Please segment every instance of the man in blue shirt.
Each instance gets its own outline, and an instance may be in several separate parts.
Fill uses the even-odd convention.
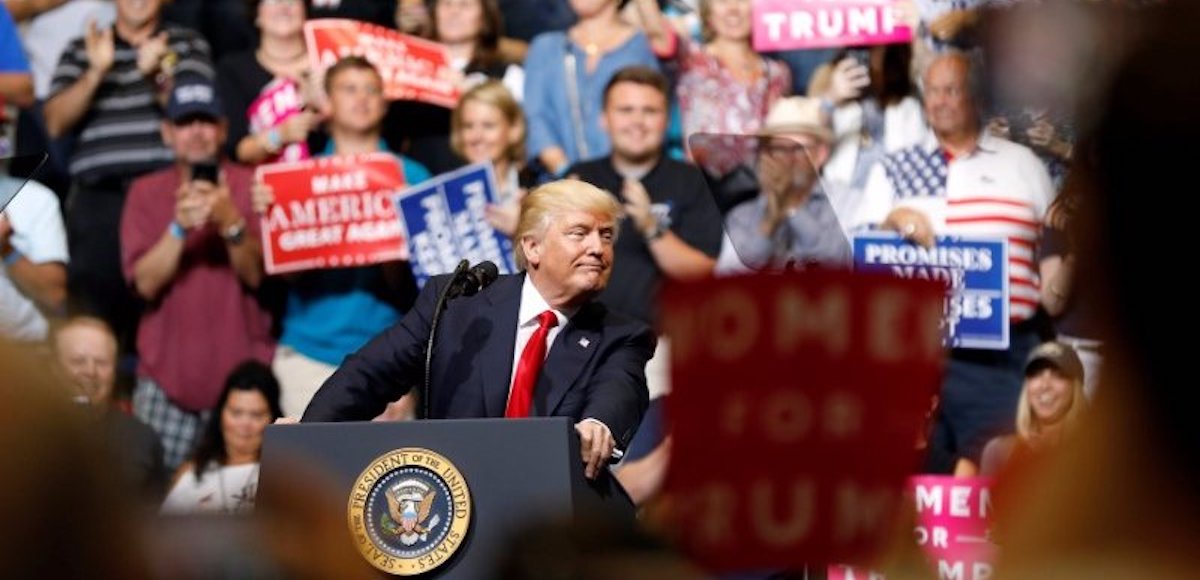
[[[307,271],[288,278],[286,309],[282,319],[282,334],[272,367],[281,385],[281,405],[286,416],[299,416],[322,383],[333,373],[346,355],[355,351],[371,338],[399,320],[402,314],[399,298],[413,289],[408,263],[392,262],[388,264]],[[352,155],[386,151],[381,134],[386,105],[381,75],[369,62],[359,57],[346,57],[326,71],[325,84],[329,105],[327,128],[330,138],[323,155]],[[403,156],[398,156],[406,182],[411,185],[431,178],[427,168]],[[256,193],[256,210],[265,210],[271,198],[258,186]]]
[[[820,171],[828,157],[832,133],[816,99],[790,96],[774,104],[759,135],[756,173],[760,191],[757,197],[733,208],[726,217],[725,225],[730,244],[725,245],[717,265],[718,273],[730,273],[745,269],[801,267],[813,263],[848,267],[851,256],[850,247],[820,176]]]

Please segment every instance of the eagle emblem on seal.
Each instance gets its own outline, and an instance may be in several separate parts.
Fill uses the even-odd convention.
[[[407,479],[396,484],[386,491],[385,495],[388,506],[388,512],[380,517],[380,527],[385,533],[397,537],[404,546],[411,546],[419,542],[427,541],[429,535],[440,523],[439,515],[430,515],[438,492],[425,483],[415,479]]]

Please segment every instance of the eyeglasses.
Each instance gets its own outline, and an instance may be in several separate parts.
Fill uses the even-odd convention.
[[[770,141],[760,145],[760,151],[771,158],[779,161],[792,160],[803,158],[807,158],[806,146],[798,143],[779,141]]]

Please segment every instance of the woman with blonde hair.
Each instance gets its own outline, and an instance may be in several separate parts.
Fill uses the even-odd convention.
[[[462,76],[459,85],[462,92],[489,81],[500,81],[519,103],[522,99],[524,84],[524,70],[520,65],[525,48],[523,43],[503,37],[504,28],[503,15],[496,0],[407,0],[398,4],[397,27],[403,32],[422,35],[443,45],[446,49],[450,67]],[[391,104],[385,126],[385,137],[395,150],[403,150],[437,175],[458,168],[461,162],[452,149],[449,136],[451,110],[445,107],[414,101],[397,101]]]
[[[702,29],[703,44],[699,45],[674,29],[664,16],[656,0],[635,0],[636,14],[656,55],[664,61],[673,61],[678,67],[676,91],[685,139],[694,133],[751,134],[761,129],[772,104],[790,93],[792,83],[790,70],[783,63],[766,58],[755,51],[751,45],[752,15],[750,0],[700,0],[698,8]],[[707,166],[724,172],[736,164],[732,158],[740,158],[744,152],[737,146],[730,146],[729,160],[705,159]]]
[[[1046,342],[1034,349],[1026,363],[1024,384],[1018,400],[1015,434],[996,438],[990,441],[982,452],[980,475],[995,475],[1013,456],[1023,453],[1037,453],[1056,446],[1063,437],[1077,426],[1085,406],[1083,366],[1077,354],[1070,346],[1056,342]]]
[[[455,153],[470,163],[492,162],[497,185],[497,205],[488,208],[488,221],[497,230],[510,236],[515,230],[521,196],[533,183],[533,176],[524,168],[526,128],[525,117],[520,105],[504,85],[496,81],[489,81],[473,88],[463,95],[451,115],[451,147]]]

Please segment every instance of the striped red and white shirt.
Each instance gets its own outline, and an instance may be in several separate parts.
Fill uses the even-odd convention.
[[[1008,241],[1010,300],[1010,321],[1019,322],[1034,316],[1040,299],[1036,249],[1042,220],[1055,192],[1050,176],[1033,152],[1024,146],[984,134],[972,153],[948,160],[931,132],[921,143],[890,155],[874,169],[868,180],[860,210],[854,221],[856,226],[874,225],[883,221],[893,208],[906,207],[921,211],[929,218],[936,234],[1000,238]]]

